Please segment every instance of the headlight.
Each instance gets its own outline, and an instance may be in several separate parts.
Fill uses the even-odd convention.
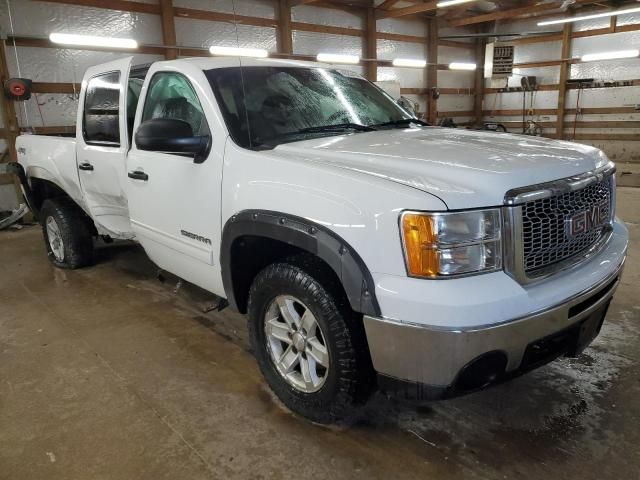
[[[432,278],[438,278],[473,273],[493,271],[502,269],[501,222],[500,209],[462,212],[442,213],[404,212],[401,217],[401,229],[407,270],[410,276]]]

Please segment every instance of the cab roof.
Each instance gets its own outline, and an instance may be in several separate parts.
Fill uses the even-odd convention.
[[[217,57],[196,57],[167,61],[167,62],[187,62],[194,65],[203,70],[210,70],[210,69],[241,66],[257,66],[316,68],[334,69],[339,68],[335,65],[306,61],[287,59],[263,58],[256,58],[232,56],[221,56]]]

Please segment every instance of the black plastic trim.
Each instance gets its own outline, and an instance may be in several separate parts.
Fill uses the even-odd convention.
[[[430,385],[412,381],[398,379],[398,378],[378,373],[377,376],[377,385],[379,390],[396,398],[413,401],[432,401],[444,399],[452,397],[450,386],[444,386]]]
[[[280,241],[304,250],[317,256],[327,263],[340,280],[353,310],[368,315],[381,316],[380,308],[375,295],[375,285],[370,272],[357,252],[336,233],[321,225],[303,218],[274,211],[258,210],[245,210],[231,217],[225,224],[222,235],[220,259],[223,283],[229,304],[235,309],[239,310],[234,290],[231,253],[234,242],[242,236],[263,237]]]

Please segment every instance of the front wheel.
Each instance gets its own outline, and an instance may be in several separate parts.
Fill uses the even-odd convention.
[[[364,339],[362,324],[349,308],[347,300],[338,288],[337,282],[320,262],[308,257],[300,258],[268,266],[254,279],[249,298],[249,331],[253,348],[263,375],[276,396],[293,412],[318,423],[330,423],[346,419],[356,411],[355,407],[366,400],[371,390],[373,371]]]

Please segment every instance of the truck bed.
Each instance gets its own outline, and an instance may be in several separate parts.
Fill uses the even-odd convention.
[[[58,186],[70,195],[79,204],[83,204],[76,161],[76,138],[42,135],[19,135],[16,141],[16,146],[20,163],[23,167],[28,177],[39,178],[50,181]]]

